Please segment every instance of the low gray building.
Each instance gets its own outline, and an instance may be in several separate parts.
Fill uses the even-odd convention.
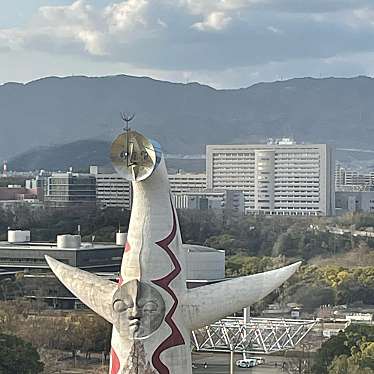
[[[0,242],[0,268],[10,271],[48,270],[49,268],[43,256],[47,255],[71,266],[78,267],[85,270],[94,272],[105,271],[114,272],[119,271],[123,253],[123,246],[119,246],[114,244],[86,243],[81,243],[76,237],[78,236],[61,235],[56,243],[38,243],[26,241]],[[62,240],[70,238],[74,240]]]
[[[25,272],[22,281],[23,295],[7,295],[11,297],[22,296],[31,299],[44,301],[51,307],[65,309],[84,307],[55,277],[50,271],[44,257],[47,255],[71,266],[77,267],[114,281],[118,279],[123,254],[124,256],[123,241],[117,244],[105,243],[81,243],[79,235],[59,235],[55,243],[40,243],[30,242],[30,231],[16,231],[9,230],[7,242],[0,242],[0,280],[14,276],[18,272]],[[225,252],[216,250],[212,248],[188,244],[184,244],[187,260],[187,287],[192,288],[220,281],[225,278]],[[116,239],[126,240],[125,236]]]
[[[336,214],[343,214],[349,212],[374,212],[374,191],[354,191],[348,192],[344,191],[337,191],[335,194],[335,198]]]

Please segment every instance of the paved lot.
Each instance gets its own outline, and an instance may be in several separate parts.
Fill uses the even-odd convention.
[[[193,374],[229,374],[230,354],[218,354],[200,353],[198,354],[193,354],[192,360],[196,368],[193,369]],[[263,356],[265,359],[265,364],[252,368],[240,368],[235,366],[234,371],[235,374],[274,374],[287,373],[281,369],[284,358],[276,356]],[[243,358],[242,355],[235,355],[235,361]],[[202,364],[207,363],[207,368],[204,368]]]

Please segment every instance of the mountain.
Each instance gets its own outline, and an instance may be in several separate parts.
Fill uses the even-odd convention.
[[[110,149],[110,143],[105,141],[95,140],[81,140],[71,143],[34,149],[24,152],[16,156],[9,161],[9,170],[25,171],[32,170],[55,170],[67,171],[71,166],[76,170],[88,170],[89,165],[110,165],[109,153]]]
[[[32,149],[38,150],[41,154],[31,153],[33,158],[42,157],[46,146],[73,143],[66,147],[66,157],[85,157],[68,151],[72,147],[95,159],[95,152],[100,152],[121,130],[120,111],[136,112],[132,126],[159,141],[167,153],[189,154],[204,153],[206,144],[258,142],[268,137],[292,136],[298,141],[331,143],[340,147],[373,149],[372,141],[374,133],[374,108],[372,101],[374,94],[374,80],[368,77],[315,79],[304,78],[268,83],[260,83],[244,89],[219,90],[195,83],[184,84],[159,81],[149,78],[120,75],[99,78],[77,77],[57,78],[53,77],[37,80],[26,84],[8,83],[0,86],[0,106],[1,110],[0,125],[0,159],[8,159]],[[83,149],[88,143],[78,143],[85,139],[92,139],[91,148]],[[67,158],[66,165],[74,163]]]
[[[84,171],[88,171],[90,165],[98,165],[107,167],[108,172],[114,172],[109,158],[111,142],[96,140],[81,140],[71,143],[46,147],[41,147],[24,152],[12,158],[8,163],[9,170],[26,171],[34,170],[67,171],[71,166],[75,170]],[[184,159],[173,158],[165,160],[169,171],[174,172],[182,168],[185,172],[192,171],[196,172],[205,171],[205,159]]]

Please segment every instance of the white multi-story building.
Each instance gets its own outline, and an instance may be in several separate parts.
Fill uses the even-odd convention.
[[[116,173],[104,173],[100,172],[100,168],[96,166],[90,166],[90,173],[96,176],[96,197],[98,202],[107,207],[121,207],[127,209],[131,209],[131,183]],[[206,188],[206,173],[177,173],[169,175],[170,187],[173,194],[179,194],[192,191],[200,191]]]
[[[97,202],[106,207],[117,207],[121,208],[130,209],[131,207],[131,186],[130,182],[116,173],[100,173],[99,168],[95,166],[91,166],[90,171],[96,178],[96,194]]]
[[[96,174],[97,201],[107,207],[119,207],[127,209],[131,209],[131,186],[129,182],[116,173],[110,174]]]
[[[206,189],[207,183],[206,177],[206,173],[186,173],[181,172],[174,174],[169,174],[169,178],[170,188],[173,194],[181,193],[185,192],[194,191],[198,191]]]
[[[333,215],[335,211],[335,199],[334,178],[335,164],[333,148],[325,144],[307,145],[299,145],[288,139],[269,144],[247,145],[207,145],[207,187],[215,189],[240,190],[244,191],[245,207],[247,213],[278,215]]]

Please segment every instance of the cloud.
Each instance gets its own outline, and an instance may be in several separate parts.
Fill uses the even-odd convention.
[[[185,7],[193,14],[201,15],[202,14],[209,14],[220,11],[224,12],[229,11],[235,11],[261,5],[265,5],[269,3],[269,0],[181,0],[180,4]]]
[[[229,16],[225,16],[227,15],[223,12],[212,12],[205,18],[203,22],[198,22],[192,25],[192,27],[197,29],[201,31],[206,31],[213,30],[217,31],[222,30],[227,27],[230,22],[233,19]]]
[[[146,28],[148,24],[146,17],[146,12],[149,5],[149,2],[145,0],[128,0],[128,1],[119,3],[115,3],[107,7],[104,12],[104,18],[108,26],[108,33],[119,32],[126,32],[135,28],[135,27]]]
[[[275,34],[279,34],[283,33],[283,31],[276,27],[269,25],[271,26],[267,26],[267,30],[268,30]]]
[[[27,53],[36,52],[56,56],[71,56],[80,61],[85,60],[94,66],[132,66],[134,71],[151,72],[160,77],[206,77],[205,81],[222,85],[223,79],[236,83],[240,76],[234,72],[242,72],[243,82],[255,79],[265,79],[266,74],[277,76],[276,69],[286,76],[290,73],[286,66],[299,71],[305,70],[296,66],[318,66],[321,71],[331,72],[331,65],[338,64],[341,72],[344,64],[354,71],[361,71],[362,64],[351,64],[344,56],[368,55],[374,51],[374,3],[370,0],[230,0],[129,0],[105,1],[105,5],[100,6],[93,0],[77,0],[65,5],[40,7],[37,13],[25,24],[18,27],[0,30],[0,49],[4,55],[8,51]]]

